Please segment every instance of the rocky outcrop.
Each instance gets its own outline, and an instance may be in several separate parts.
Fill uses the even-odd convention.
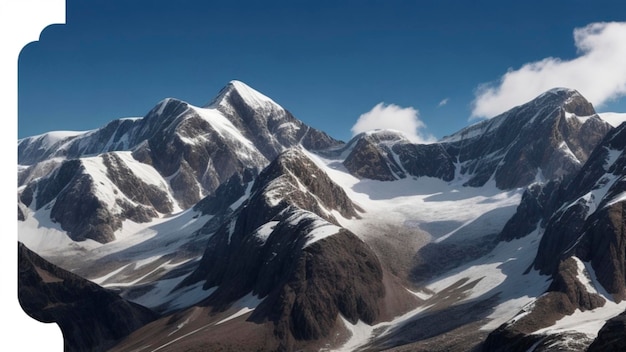
[[[561,205],[560,201],[563,199],[562,181],[558,180],[552,180],[544,184],[540,183],[534,183],[527,187],[517,208],[515,213],[507,222],[498,236],[499,241],[503,240],[508,241],[524,237],[536,229],[545,227],[547,221]]]
[[[81,241],[87,239],[92,239],[98,242],[105,243],[114,239],[114,233],[121,225],[121,219],[113,215],[106,206],[93,192],[95,186],[92,178],[85,173],[85,168],[79,160],[74,159],[65,162],[49,177],[38,179],[30,184],[21,192],[20,201],[24,204],[37,210],[45,206],[51,206],[50,219],[54,222],[60,223],[61,226],[74,241]]]
[[[465,186],[480,187],[493,178],[497,187],[504,190],[528,186],[536,181],[568,179],[574,176],[587,160],[591,153],[611,127],[596,114],[591,104],[576,91],[565,89],[552,89],[532,101],[508,111],[491,119],[466,128],[433,144],[421,145],[412,143],[398,133],[390,131],[373,131],[358,136],[348,144],[354,146],[344,161],[346,168],[356,177],[387,181],[411,176],[418,177],[435,177],[450,182],[456,177],[465,180]]]
[[[623,265],[626,261],[626,211],[624,202],[619,202],[602,209],[594,214],[587,223],[584,230],[584,236],[576,248],[576,253],[584,260],[590,262],[597,276],[599,283],[618,301],[626,300],[626,270]]]
[[[591,310],[602,306],[606,303],[605,299],[596,293],[587,291],[584,284],[580,282],[580,278],[581,274],[576,261],[573,256],[560,262],[559,266],[556,272],[553,276],[553,280],[547,292],[558,292],[566,294],[562,299],[561,305],[566,309],[567,314],[573,313],[575,309],[586,310]],[[586,275],[583,271],[582,275]]]
[[[362,133],[353,139],[345,149],[351,150],[343,162],[343,164],[351,174],[358,177],[383,181],[391,181],[412,176],[417,177],[423,176],[440,178],[446,181],[454,180],[456,170],[453,159],[441,144],[431,144],[427,145],[413,144],[398,132],[385,130]]]
[[[571,340],[572,336],[561,336],[561,334],[544,335],[535,332],[540,329],[549,327],[565,316],[574,313],[576,307],[565,292],[551,291],[541,296],[512,319],[499,327],[488,335],[483,345],[482,352],[525,352],[530,350],[535,351],[552,351],[561,339]],[[576,336],[573,340],[579,340],[580,344],[573,350],[578,351],[583,350],[592,342],[584,339],[587,336]]]
[[[509,240],[526,234],[535,229],[543,232],[533,267],[552,276],[553,280],[547,292],[536,300],[533,307],[491,333],[485,344],[485,351],[522,351],[533,345],[538,350],[549,350],[549,345],[564,344],[573,336],[530,334],[542,328],[549,327],[557,320],[578,310],[591,310],[605,305],[605,299],[596,292],[588,292],[585,276],[591,277],[591,273],[581,272],[582,265],[592,272],[601,286],[594,289],[606,291],[612,300],[619,302],[626,299],[625,245],[626,225],[624,204],[626,159],[624,152],[626,145],[626,124],[609,132],[589,157],[588,161],[570,181],[558,187],[556,183],[531,186],[526,192],[516,214],[509,222],[500,235],[501,239]],[[592,342],[583,337],[577,349],[584,349]],[[595,348],[608,341],[595,342]]]
[[[294,148],[283,153],[266,168],[261,173],[252,189],[253,193],[258,192],[262,193],[269,204],[273,205],[277,202],[291,204],[311,212],[315,213],[333,223],[337,223],[330,211],[335,210],[346,218],[359,218],[358,211],[362,210],[351,201],[342,188],[333,182],[324,171],[320,168],[300,150]]]
[[[257,321],[271,320],[275,325],[275,334],[279,336],[291,336],[299,340],[312,340],[328,337],[335,326],[339,314],[354,324],[360,321],[371,324],[377,320],[380,314],[380,301],[385,295],[380,264],[374,254],[362,241],[346,230],[304,248],[296,260],[289,265],[290,269],[272,289],[263,302],[255,311],[250,319]],[[283,343],[288,347],[290,342],[288,337]]]
[[[539,177],[549,180],[572,177],[586,161],[594,148],[612,127],[599,118],[591,105],[577,91],[565,89],[553,89],[543,94],[532,101],[512,109],[487,121],[478,123],[442,140],[448,153],[461,164],[460,174],[469,176],[468,186],[482,186],[493,176],[499,189],[510,189],[529,185]]]
[[[354,323],[359,320],[372,324],[379,316],[381,301],[385,294],[381,264],[369,247],[352,233],[338,226],[331,209],[347,218],[358,216],[357,209],[341,189],[301,151],[294,149],[283,153],[260,174],[251,189],[249,198],[227,219],[225,223],[210,240],[198,268],[179,288],[205,279],[204,288],[217,287],[214,293],[203,303],[224,310],[229,304],[250,293],[263,300],[249,319],[258,322],[271,321],[274,327],[274,334],[281,342],[280,350],[291,350],[296,342],[302,340],[314,340],[326,337],[336,328],[338,313]]]
[[[64,270],[46,261],[20,243],[18,247],[19,273],[18,277],[19,283],[18,297],[23,310],[33,318],[43,322],[57,322],[63,334],[65,351],[104,351],[135,330],[157,318],[156,314],[146,308],[124,300],[114,293]]]
[[[397,165],[390,163],[388,157],[382,153],[375,143],[374,143],[366,137],[357,140],[354,148],[343,162],[344,166],[354,175],[361,178],[365,178],[383,181],[392,181],[397,179],[392,170],[399,171]]]
[[[398,156],[399,161],[403,169],[411,176],[420,177],[424,176],[429,177],[439,178],[445,181],[452,181],[455,176],[456,168],[454,159],[446,150],[443,145],[437,143],[425,145],[406,143],[393,145],[392,149]]]
[[[106,168],[106,175],[129,200],[149,207],[161,213],[167,214],[173,211],[173,205],[168,196],[166,191],[154,185],[145,183],[136,175],[132,171],[115,153],[106,153],[102,155],[103,163]],[[156,217],[155,213],[152,217]]]
[[[342,143],[333,139],[325,133],[310,127],[294,117],[291,113],[277,104],[272,100],[239,81],[232,81],[223,88],[217,96],[207,107],[214,108],[222,112],[245,137],[252,142],[269,161],[275,159],[284,149],[300,145],[309,150],[321,150],[341,145]]]
[[[605,259],[615,263],[623,262],[624,258],[619,256],[620,249],[613,246],[623,241],[623,200],[621,196],[626,190],[626,183],[624,179],[626,160],[624,156],[624,147],[626,143],[626,124],[606,135],[605,139],[596,149],[590,160],[564,190],[560,208],[547,221],[545,233],[542,238],[535,263],[535,267],[546,272],[553,270],[560,259],[573,253],[585,261],[590,261],[600,277],[608,272],[618,274],[615,270],[620,266],[606,264]],[[611,293],[623,296],[624,279],[615,285],[607,281],[613,281],[604,276],[602,284],[614,288]],[[623,272],[617,276],[624,277]]]

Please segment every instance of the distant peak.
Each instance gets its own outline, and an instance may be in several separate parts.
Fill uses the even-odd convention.
[[[213,100],[212,102],[206,105],[206,107],[214,107],[227,105],[231,105],[233,101],[231,101],[233,94],[238,95],[245,103],[251,107],[257,107],[272,106],[281,107],[270,98],[261,93],[244,83],[238,80],[231,80],[219,93]]]
[[[580,93],[574,89],[559,87],[548,90],[530,102],[535,106],[549,106],[560,107],[565,111],[573,114],[577,116],[590,116],[596,113],[591,103]]]
[[[577,90],[564,87],[557,87],[550,89],[543,94],[547,94],[567,95],[577,94],[580,95],[580,94]]]
[[[360,139],[367,139],[376,142],[396,142],[403,141],[410,142],[406,135],[402,132],[397,130],[391,129],[375,129],[369,131],[363,132],[358,134],[352,138],[351,143]]]
[[[577,90],[563,87],[555,87],[539,95],[539,96],[533,100],[538,103],[544,103],[547,101],[553,101],[560,104],[564,103],[572,99],[577,98],[585,99]]]

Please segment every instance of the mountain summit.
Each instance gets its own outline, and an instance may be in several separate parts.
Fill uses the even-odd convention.
[[[299,145],[311,149],[324,149],[341,144],[324,133],[306,125],[269,99],[240,82],[234,81],[227,85],[209,107],[201,108],[173,98],[166,99],[157,104],[144,118],[116,120],[99,129],[60,137],[58,132],[18,140],[18,162],[23,163],[18,173],[19,186],[24,188],[20,202],[37,210],[48,205],[52,207],[50,217],[76,240],[90,238],[100,242],[110,241],[125,219],[143,222],[178,209],[188,209],[206,196],[213,194],[217,187],[235,175],[256,174],[280,153],[288,148]],[[69,202],[55,202],[59,198],[73,200]],[[93,204],[86,208],[83,204]]]
[[[262,109],[266,108],[271,109],[283,110],[284,109],[271,99],[242,82],[237,80],[232,80],[226,85],[210,103],[205,106],[205,108],[216,108],[220,106],[228,107],[233,105],[233,101],[239,100],[245,102],[246,105],[254,109],[260,108]]]

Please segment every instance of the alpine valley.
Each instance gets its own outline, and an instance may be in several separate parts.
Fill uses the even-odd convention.
[[[168,97],[141,118],[116,119],[103,127],[85,132],[52,132],[18,140],[18,204],[19,300],[26,313],[38,320],[59,324],[67,351],[615,351],[626,349],[626,129],[624,114],[598,115],[591,104],[575,90],[556,88],[502,114],[470,126],[431,144],[414,144],[397,131],[378,130],[360,134],[345,144],[307,125],[267,97],[239,81],[231,81],[207,106],[199,107]]]

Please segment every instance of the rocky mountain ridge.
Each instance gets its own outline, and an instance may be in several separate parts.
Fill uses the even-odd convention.
[[[241,82],[233,81],[226,86],[207,108],[198,108],[181,101],[169,98],[161,102],[142,119],[126,119],[113,121],[101,129],[68,136],[51,143],[55,138],[48,134],[18,140],[18,162],[24,163],[18,172],[21,205],[38,210],[45,206],[52,206],[51,217],[75,240],[92,239],[103,244],[112,240],[123,221],[147,222],[163,214],[169,214],[176,209],[188,209],[205,197],[213,194],[220,185],[236,174],[257,173],[286,148],[298,145],[310,148],[327,148],[340,144],[324,133],[305,125],[275,103]],[[75,208],[79,204],[91,204],[87,207]]]
[[[578,351],[587,348],[599,333],[552,331],[570,315],[603,308],[608,320],[626,309],[620,306],[625,290],[620,245],[623,230],[624,125],[612,128],[577,91],[559,88],[548,91],[532,101],[428,145],[414,144],[395,131],[372,131],[357,136],[345,145],[302,123],[269,98],[238,81],[231,82],[204,108],[170,98],[161,102],[143,118],[116,120],[103,128],[85,133],[51,133],[18,141],[19,160],[18,215],[21,239],[44,257],[157,312],[161,316],[117,343],[116,351],[150,347],[162,350],[320,350],[394,349],[463,350],[469,347],[487,350],[543,348],[579,335]],[[614,322],[594,345],[607,345],[601,337],[616,334]],[[463,314],[468,319],[450,321],[448,314]],[[425,327],[422,322],[435,319],[437,326]],[[237,339],[231,334],[234,328],[246,339]],[[416,271],[426,275],[415,281]],[[528,287],[513,289],[521,281]]]

